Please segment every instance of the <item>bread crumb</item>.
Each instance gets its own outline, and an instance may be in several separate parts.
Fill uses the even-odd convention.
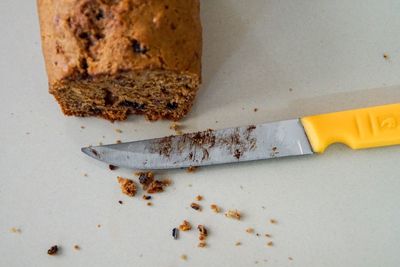
[[[289,88],[289,92],[293,92],[293,88]]]
[[[147,206],[152,206],[154,204],[151,202],[147,202]]]
[[[254,229],[252,228],[248,228],[247,227],[246,232],[252,234],[254,233]]]
[[[135,196],[137,191],[137,187],[135,182],[129,179],[124,178],[120,177],[117,177],[118,182],[120,185],[122,192],[123,193],[131,197],[133,197]]]
[[[181,259],[185,261],[188,259],[187,255],[184,254],[180,256]]]
[[[17,234],[21,233],[21,229],[14,227],[13,226],[10,230],[10,232],[15,233],[19,233]]]
[[[270,219],[270,223],[273,224],[277,224],[277,220],[273,219]]]
[[[211,204],[213,205],[210,205],[211,210],[216,213],[218,213],[222,210],[215,204]]]
[[[80,250],[80,246],[79,245],[75,245],[72,247],[76,250]]]
[[[241,246],[243,244],[239,241],[235,243],[235,246]]]
[[[85,126],[81,125],[83,126],[80,126],[81,129],[85,129]]]
[[[265,237],[271,238],[271,235],[267,233],[266,232]]]
[[[173,238],[176,240],[178,239],[179,235],[179,229],[177,228],[173,228],[172,233]]]
[[[165,181],[153,180],[149,185],[147,189],[147,193],[152,194],[157,193],[164,192],[164,187],[168,185],[169,183],[170,182],[166,183]]]
[[[118,203],[122,205],[123,203],[123,201],[119,200]]]
[[[192,227],[190,223],[188,221],[184,220],[183,222],[179,227],[180,230],[183,231],[188,231],[192,229]]]
[[[204,236],[205,237],[209,236],[208,235],[208,232],[206,228],[202,225],[198,225],[198,227],[197,227],[199,231],[200,235]]]
[[[195,203],[191,203],[190,207],[195,210],[200,211],[202,210],[201,206],[199,204]]]
[[[50,247],[47,252],[48,255],[55,255],[57,254],[59,249],[57,245],[53,245],[55,246]]]
[[[229,211],[225,213],[225,215],[226,217],[238,220],[242,219],[241,218],[241,213],[239,211],[235,210],[227,210]]]
[[[139,181],[142,186],[145,191],[152,182],[153,182],[154,178],[154,173],[152,172],[138,172],[134,174],[139,177]]]
[[[83,174],[84,177],[88,177],[88,174],[86,173]]]
[[[97,224],[97,228],[101,228],[101,224]]]
[[[114,130],[118,133],[122,133],[124,132],[120,129],[116,129]]]
[[[121,144],[123,142],[120,140],[116,140],[116,144]]]
[[[202,201],[203,200],[203,196],[199,195],[197,196],[196,197],[197,202],[198,201]]]
[[[153,197],[147,195],[143,195],[142,198],[145,200],[149,200]]]
[[[254,108],[254,112],[258,112],[258,108]]]
[[[389,54],[385,52],[384,54],[383,52],[383,57],[385,60],[389,60],[390,58]]]
[[[188,187],[192,187],[192,184],[188,184]]]
[[[172,122],[170,125],[170,129],[176,131],[174,132],[178,135],[182,135],[183,133],[181,129],[181,125],[180,124],[176,122]]]
[[[288,260],[293,261],[293,258],[292,257],[288,257]]]
[[[197,245],[199,246],[197,247],[204,248],[207,246],[206,242],[201,242]]]
[[[271,247],[275,244],[271,241],[269,241],[267,244],[267,246]]]
[[[114,170],[118,169],[118,167],[114,165],[111,165],[110,163],[109,168],[109,169],[113,171]]]
[[[191,166],[187,168],[187,172],[190,173],[192,173],[196,172],[196,171],[198,167],[194,166]]]

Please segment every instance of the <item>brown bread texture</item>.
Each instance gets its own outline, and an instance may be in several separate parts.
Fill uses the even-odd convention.
[[[201,81],[202,30],[200,20],[200,0],[37,0],[41,29],[42,45],[49,82],[49,91],[57,100],[65,115],[84,116],[99,116],[112,121],[126,119],[129,114],[144,114],[150,120],[166,119],[178,120],[187,114],[192,105]]]

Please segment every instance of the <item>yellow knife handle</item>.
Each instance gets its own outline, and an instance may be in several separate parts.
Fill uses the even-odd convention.
[[[387,146],[396,145],[400,145],[400,103],[390,105],[367,108],[313,116],[305,117],[301,120],[314,152],[321,153],[325,151],[328,146],[334,143],[341,143],[345,144],[353,149],[360,149]]]

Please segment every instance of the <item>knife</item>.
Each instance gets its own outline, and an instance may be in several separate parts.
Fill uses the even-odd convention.
[[[202,166],[260,160],[292,156],[309,155],[323,153],[330,144],[337,143],[343,143],[354,149],[361,149],[396,145],[400,145],[400,103],[388,105],[305,117],[297,119],[254,125],[217,130],[208,130],[200,132],[147,140],[124,143],[82,148],[82,152],[98,160],[117,166],[145,170],[184,168],[192,166]]]

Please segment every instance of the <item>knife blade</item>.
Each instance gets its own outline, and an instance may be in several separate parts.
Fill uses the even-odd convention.
[[[306,117],[297,119],[254,125],[216,130],[208,130],[200,132],[125,143],[82,148],[82,152],[96,159],[113,165],[135,169],[147,170],[181,168],[251,161],[292,156],[311,155],[315,153],[322,153],[332,143],[341,142],[346,144],[353,149],[357,149],[400,144],[400,104],[389,105]]]

